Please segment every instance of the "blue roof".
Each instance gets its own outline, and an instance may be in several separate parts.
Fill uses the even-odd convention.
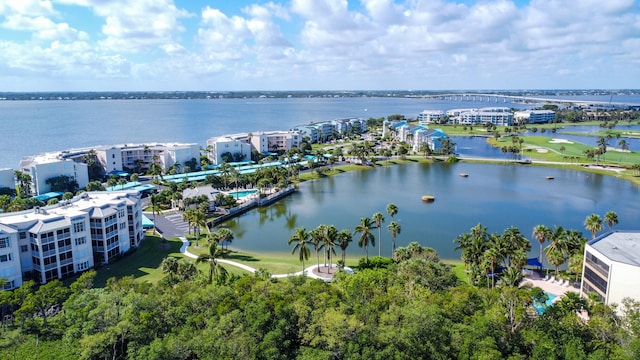
[[[63,193],[61,192],[46,192],[48,193],[41,194],[35,197],[37,200],[45,202],[51,199],[56,198],[63,195]]]
[[[134,188],[132,189],[140,192],[148,190],[151,190],[156,188],[155,185],[151,184],[144,184],[146,185],[142,185],[134,187]]]
[[[126,184],[120,185],[116,185],[111,187],[107,187],[106,190],[109,191],[115,191],[129,189],[142,185],[141,184],[140,182],[127,182]]]
[[[150,228],[154,226],[154,225],[153,221],[149,219],[146,215],[142,214],[142,224],[143,228]]]
[[[544,265],[536,258],[531,258],[527,260],[527,265],[539,267],[541,267]]]
[[[129,173],[124,171],[121,171],[116,170],[109,172],[108,175],[113,175],[121,177],[125,177],[129,176]]]

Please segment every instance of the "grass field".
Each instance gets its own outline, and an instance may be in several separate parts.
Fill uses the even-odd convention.
[[[108,279],[112,277],[120,278],[126,276],[132,276],[141,281],[157,282],[164,276],[159,268],[161,262],[167,256],[172,256],[181,258],[185,255],[180,254],[179,250],[182,244],[180,240],[176,239],[170,239],[164,242],[159,237],[155,236],[147,235],[136,252],[122,258],[110,264],[97,269],[97,274],[95,280],[95,287],[103,287]]]

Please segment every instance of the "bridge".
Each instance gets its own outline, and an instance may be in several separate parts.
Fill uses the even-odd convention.
[[[542,97],[519,95],[514,95],[483,93],[452,93],[448,94],[426,95],[412,95],[407,97],[437,100],[457,101],[466,102],[479,102],[494,103],[533,104],[549,104],[563,106],[581,106],[594,107],[608,109],[626,109],[631,108],[640,109],[640,104],[636,103],[629,103],[606,101],[580,100],[570,99],[564,99],[553,97]]]

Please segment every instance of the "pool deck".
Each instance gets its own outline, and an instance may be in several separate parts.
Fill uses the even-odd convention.
[[[539,287],[544,291],[551,294],[558,296],[558,299],[563,295],[568,292],[572,292],[579,293],[579,290],[573,287],[572,285],[566,286],[549,281],[545,280],[539,276],[536,272],[531,273],[533,274],[528,275],[524,278],[520,284],[520,286],[529,285],[533,287]]]

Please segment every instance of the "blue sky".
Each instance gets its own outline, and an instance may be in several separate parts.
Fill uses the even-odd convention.
[[[0,91],[97,91],[248,90],[485,89],[550,89],[599,88],[607,89],[640,88],[640,3],[636,0],[476,0],[292,0],[288,1],[212,0],[0,0]]]

